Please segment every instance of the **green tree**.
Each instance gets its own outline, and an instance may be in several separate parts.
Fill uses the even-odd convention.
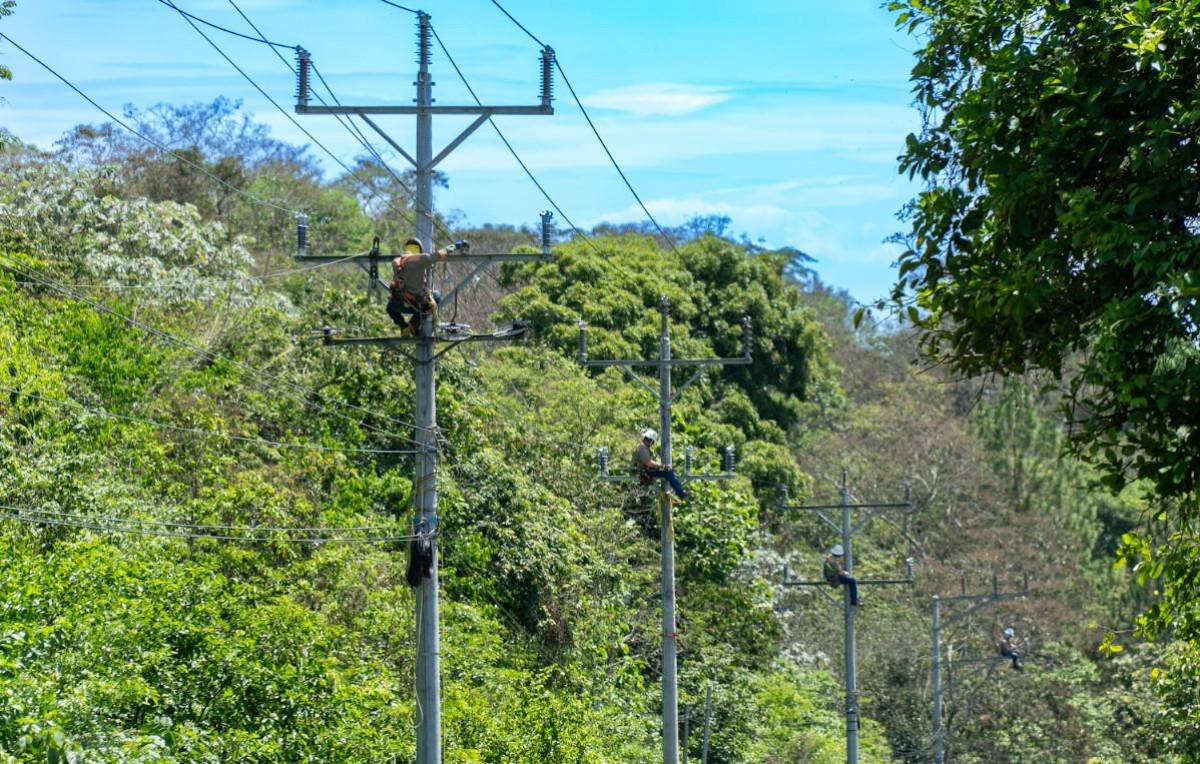
[[[1073,446],[1099,463],[1107,485],[1116,490],[1132,479],[1145,480],[1158,493],[1174,543],[1193,547],[1200,455],[1196,400],[1200,394],[1200,243],[1196,236],[1200,217],[1200,111],[1195,107],[1194,86],[1200,64],[1200,9],[1185,1],[1067,3],[1019,0],[981,4],[964,0],[929,3],[890,2],[899,23],[924,39],[911,78],[924,119],[921,134],[909,136],[900,166],[927,185],[907,209],[912,225],[893,296],[925,331],[925,352],[960,373],[1047,371],[1066,394]],[[1151,625],[1165,626],[1196,602],[1197,564],[1192,555],[1173,555],[1164,574],[1169,582]]]
[[[0,18],[11,15],[16,4],[15,0],[2,0],[0,3]],[[7,66],[0,64],[0,79],[7,80],[12,80],[12,72]]]

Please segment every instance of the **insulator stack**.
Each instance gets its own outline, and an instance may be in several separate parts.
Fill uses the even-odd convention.
[[[608,476],[609,456],[609,451],[607,447],[600,447],[597,452],[599,471],[600,476]]]
[[[684,474],[686,475],[690,475],[692,470],[692,460],[693,450],[691,446],[687,446],[685,449]]]
[[[306,256],[307,250],[307,238],[308,216],[303,213],[296,213],[297,258]]]
[[[542,48],[541,61],[541,83],[540,94],[541,106],[546,109],[550,108],[553,97],[553,69],[555,58],[555,54],[553,50],[549,45]]]
[[[735,453],[734,446],[728,445],[723,448],[723,471],[728,474],[732,474],[734,467]]]
[[[751,356],[752,334],[752,328],[750,316],[744,316],[741,323],[742,327],[742,336],[741,340],[742,350],[742,356],[748,360]]]
[[[541,247],[544,255],[548,255],[551,253],[552,239],[552,227],[553,213],[549,211],[544,211],[540,213],[541,221]]]
[[[309,100],[310,86],[310,75],[311,61],[309,52],[303,48],[298,46],[296,49],[297,63],[297,91],[296,95],[298,108],[307,108]]]
[[[418,56],[417,63],[423,71],[428,69],[430,64],[430,32],[429,15],[424,13],[418,13],[418,20],[419,20],[417,33],[418,51]]]
[[[581,364],[585,363],[587,359],[586,342],[586,324],[581,319],[578,323],[579,334],[578,339],[578,362]]]

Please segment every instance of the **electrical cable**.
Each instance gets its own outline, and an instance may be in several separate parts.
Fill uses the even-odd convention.
[[[239,531],[246,530],[261,533],[309,533],[322,534],[396,530],[395,526],[337,526],[331,527],[309,526],[290,527],[251,525],[229,525],[131,518],[112,515],[82,515],[54,510],[25,508],[0,505],[0,509],[6,509],[34,514],[69,518],[76,517],[120,523],[178,528],[187,528],[206,531]]]
[[[339,411],[335,412],[308,399],[309,391],[304,391],[300,386],[252,367],[235,359],[226,357],[121,313],[105,303],[92,300],[69,289],[64,288],[52,280],[41,279],[17,267],[0,263],[0,268],[24,277],[66,296],[88,305],[102,314],[107,313],[131,326],[170,343],[198,353],[211,361],[224,360],[251,375],[259,384],[260,389],[269,392],[269,386],[262,383],[265,379],[302,392],[304,397],[288,396],[291,400],[327,414],[333,414],[385,436],[422,446],[423,444],[411,437],[405,436],[359,421]],[[402,426],[418,430],[427,429],[413,423],[375,412],[345,401],[327,398],[318,391],[312,391],[313,395],[334,405],[344,406],[372,416],[376,416]],[[0,258],[14,264],[18,262],[0,252]]]
[[[119,414],[101,409],[89,407],[76,401],[60,400],[0,385],[0,392],[18,395],[49,403],[64,408],[73,407],[84,412],[107,419],[114,419],[182,433],[221,438],[249,444],[281,448],[299,448],[328,453],[348,453],[390,455],[410,454],[421,453],[418,449],[397,450],[391,449],[353,448],[331,447],[308,443],[291,443],[231,434],[218,431],[182,426],[160,421]]]
[[[650,221],[675,253],[679,251],[672,237],[662,228],[644,203],[620,166],[596,127],[575,91],[556,56],[554,60],[555,65],[575,102],[601,146],[626,186]]]
[[[295,49],[296,45],[290,45],[274,42],[263,37],[256,38],[219,25],[200,17],[182,10],[167,0],[157,0],[161,3],[178,11],[188,18],[210,27],[234,36],[251,41],[264,43],[273,48]]]
[[[600,250],[591,239],[576,226],[536,178],[497,125],[490,116],[487,120],[517,162],[548,202],[577,235],[581,237],[591,248],[599,254]],[[462,82],[477,105],[482,106],[482,103],[436,31],[431,24],[430,28],[435,39]]]
[[[180,13],[182,18],[250,84],[298,129],[345,171],[348,177],[364,185],[361,181],[357,181],[353,170],[304,127],[251,77],[180,9],[170,0],[159,0],[166,5]],[[406,211],[385,200],[386,204],[402,217]]]
[[[543,48],[547,47],[541,40],[534,35],[523,25],[504,8],[500,3],[495,0],[491,0],[493,4],[519,28],[536,43]]]
[[[421,11],[404,6],[394,2],[391,0],[380,0],[390,6],[415,14],[419,15]]]
[[[376,160],[379,164],[397,183],[407,193],[412,197],[413,193],[400,176],[396,174],[353,121],[335,113],[335,118]],[[267,41],[266,36],[257,25],[253,22],[234,0],[228,0],[230,4],[242,18],[259,36],[263,42]],[[310,63],[311,68],[336,105],[341,106],[340,102],[315,65]],[[297,74],[295,67],[277,50],[271,49],[293,75]],[[317,92],[312,93],[322,105],[327,105],[325,99]]]
[[[650,221],[675,253],[679,253],[674,240],[667,234],[647,208],[611,152],[576,93],[557,56],[555,56],[554,63],[575,102],[601,146],[626,186]],[[511,14],[496,0],[490,1],[519,28],[542,48],[547,47]]]
[[[4,39],[68,87],[115,123],[151,145],[204,174],[223,186],[255,203],[291,214],[296,215],[297,211],[258,196],[230,183],[198,164],[131,126],[106,109],[58,72],[7,35],[0,33],[0,38]]]
[[[224,533],[193,533],[138,525],[136,520],[124,520],[120,518],[107,518],[116,521],[112,526],[93,521],[92,516],[68,515],[8,505],[0,505],[0,519],[42,525],[53,525],[101,531],[185,539],[207,539],[250,543],[280,541],[292,543],[342,543],[365,544],[392,543],[413,539],[413,535],[370,537],[338,536],[323,536],[282,538],[278,536],[268,536],[258,535],[263,529],[252,526],[245,526],[238,529],[247,531],[249,535],[235,535]],[[203,528],[204,526],[188,526],[183,527]],[[104,515],[95,519],[105,519]]]

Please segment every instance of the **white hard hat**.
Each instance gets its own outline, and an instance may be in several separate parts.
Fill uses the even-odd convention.
[[[656,442],[658,438],[656,431],[652,429],[647,429],[642,433],[642,437],[651,441],[652,442]]]
[[[1009,637],[1013,636],[1015,632],[1014,631],[1011,627],[1004,629],[1004,635]]]
[[[834,556],[842,556],[844,552],[843,546],[840,544],[835,544],[830,551],[830,554]]]

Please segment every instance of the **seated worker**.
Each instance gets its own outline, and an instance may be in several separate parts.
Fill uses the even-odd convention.
[[[841,544],[835,544],[823,562],[823,576],[828,584],[835,587],[846,585],[849,591],[850,605],[857,608],[859,604],[857,580],[845,570],[843,562],[844,551]]]
[[[651,449],[657,440],[657,433],[652,429],[647,429],[642,434],[642,438],[635,447],[632,454],[631,467],[634,473],[638,475],[643,483],[647,483],[656,478],[665,478],[676,496],[682,501],[686,501],[690,497],[684,490],[671,465],[663,465],[654,459]]]
[[[390,296],[386,309],[388,314],[397,325],[402,326],[402,335],[416,335],[424,316],[434,312],[440,296],[436,291],[426,291],[426,279],[428,271],[435,261],[443,261],[451,252],[468,250],[469,245],[466,241],[458,240],[453,245],[438,250],[435,254],[422,252],[422,244],[416,239],[408,239],[404,246],[404,254],[393,259],[393,279],[390,285]]]
[[[1021,641],[1015,637],[1015,631],[1010,627],[1004,629],[1002,639],[998,644],[1000,654],[1005,657],[1010,658],[1012,662],[1012,668],[1019,671],[1023,669],[1021,661],[1022,656],[1021,647]]]

